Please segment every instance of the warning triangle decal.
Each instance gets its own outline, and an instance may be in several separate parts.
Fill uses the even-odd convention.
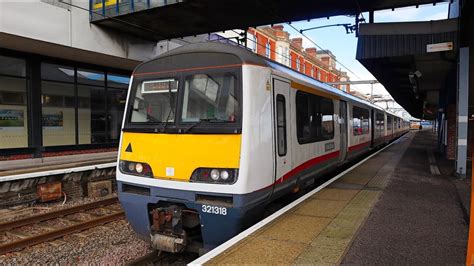
[[[125,151],[126,152],[133,152],[132,149],[131,143],[129,143]]]

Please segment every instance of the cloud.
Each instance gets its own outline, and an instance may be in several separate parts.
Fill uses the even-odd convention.
[[[397,22],[420,21],[427,21],[434,20],[447,19],[448,15],[448,5],[444,4],[439,4],[436,6],[428,5],[420,6],[419,8],[411,7],[395,9],[395,11],[389,10],[385,10],[376,12],[375,17],[376,22]]]

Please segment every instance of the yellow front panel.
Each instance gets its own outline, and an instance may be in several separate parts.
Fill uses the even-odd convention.
[[[120,159],[123,160],[148,163],[151,167],[155,178],[176,180],[181,181],[189,181],[192,173],[195,169],[200,167],[219,168],[239,168],[241,140],[241,135],[227,134],[216,135],[172,134],[134,133],[124,132],[122,139],[122,146],[120,155]],[[132,152],[125,151],[129,144],[131,144]],[[171,168],[173,169],[174,175],[170,176]]]

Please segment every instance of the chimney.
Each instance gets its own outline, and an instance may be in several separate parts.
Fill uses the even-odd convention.
[[[295,38],[291,39],[291,41],[292,45],[296,47],[297,48],[302,49],[302,42],[303,42],[302,38]]]
[[[308,55],[313,58],[316,58],[317,56],[317,51],[315,47],[311,47],[313,48],[308,48],[305,50],[307,54]]]
[[[271,28],[274,30],[279,31],[283,31],[284,27],[283,25],[275,25]]]

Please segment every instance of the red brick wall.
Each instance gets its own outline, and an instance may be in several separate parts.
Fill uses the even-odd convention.
[[[305,62],[305,74],[309,76],[311,76],[311,71],[312,67],[313,67],[311,63],[307,62]]]
[[[268,40],[269,39],[262,35],[257,33],[256,35],[257,47],[257,54],[264,56],[265,56],[266,52],[266,44]]]

